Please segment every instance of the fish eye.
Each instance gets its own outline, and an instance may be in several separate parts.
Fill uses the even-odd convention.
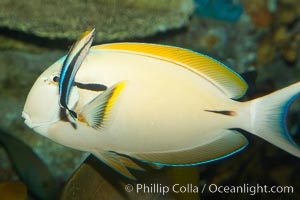
[[[53,76],[52,79],[52,81],[57,83],[58,81],[59,83],[59,76]]]
[[[59,75],[61,74],[57,73],[52,74],[49,78],[49,81],[53,84],[58,84],[60,78]]]

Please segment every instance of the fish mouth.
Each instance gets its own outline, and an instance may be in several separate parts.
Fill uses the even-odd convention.
[[[37,128],[43,127],[45,126],[49,126],[47,125],[51,124],[51,122],[41,123],[36,123],[31,120],[30,115],[23,111],[22,114],[23,119],[24,117],[24,123],[29,127],[34,130]]]
[[[22,118],[24,118],[24,122],[28,127],[33,128],[33,125],[29,115],[23,111],[22,114]]]
[[[46,136],[47,134],[47,129],[49,125],[49,123],[41,123],[39,124],[33,123],[30,117],[31,116],[27,114],[27,113],[23,111],[22,114],[23,119],[24,117],[24,123],[30,128],[34,131],[42,135]]]

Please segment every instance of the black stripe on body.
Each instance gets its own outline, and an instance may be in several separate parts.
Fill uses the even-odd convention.
[[[75,82],[75,85],[81,89],[83,89],[93,91],[105,91],[107,88],[107,86],[101,84],[93,83],[85,83]]]
[[[235,111],[225,110],[205,110],[205,111],[219,114],[230,116],[235,116],[236,114],[236,112]]]
[[[108,87],[102,84],[94,83],[85,83],[77,82],[75,81],[74,83],[78,88],[86,90],[95,91],[105,91],[107,88]],[[53,81],[57,83],[58,81],[59,83],[59,77],[57,76],[56,75],[53,79]]]

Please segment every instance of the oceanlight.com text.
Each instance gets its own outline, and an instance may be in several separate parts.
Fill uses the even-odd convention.
[[[140,184],[138,183],[134,185],[128,183],[125,187],[125,191],[129,192],[144,193],[158,193],[164,195],[170,192],[175,193],[210,193],[215,194],[213,193],[228,194],[246,194],[253,195],[261,193],[270,194],[293,194],[294,190],[293,186],[272,186],[256,184],[254,185],[247,184],[239,185],[230,185],[224,186],[226,185],[209,184],[205,184],[201,186],[191,184],[181,185],[180,184],[166,185],[157,183],[149,184]]]
[[[295,191],[294,190],[293,186],[272,186],[256,184],[256,185],[243,184],[243,185],[236,186],[230,185],[232,186],[227,186],[212,184],[206,185],[206,184],[202,187],[206,188],[203,190],[212,193],[231,194],[238,194],[245,193],[250,195],[254,195],[259,193],[272,194],[278,194],[282,193],[291,194]]]

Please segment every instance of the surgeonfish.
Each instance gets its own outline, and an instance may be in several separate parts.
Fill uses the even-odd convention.
[[[102,92],[98,92],[74,87],[70,95],[70,107],[78,114],[78,120],[75,127],[65,120],[66,116],[60,115],[60,108],[57,102],[59,96],[57,83],[52,80],[53,75],[60,71],[64,58],[60,59],[41,74],[34,84],[28,95],[22,115],[25,120],[25,124],[38,133],[68,147],[90,152],[115,170],[129,178],[135,179],[128,168],[143,170],[132,160],[137,159],[147,163],[165,166],[185,166],[196,165],[221,159],[240,151],[246,147],[248,143],[246,137],[237,130],[242,129],[260,137],[295,156],[300,157],[300,149],[294,142],[289,135],[284,121],[290,104],[300,93],[300,82],[296,83],[265,96],[245,102],[236,101],[244,95],[248,88],[246,82],[235,72],[218,61],[207,56],[186,49],[170,46],[142,43],[112,43],[92,47],[82,64],[76,76],[76,81],[84,83],[94,83],[106,85],[108,89]]]
[[[63,63],[62,64],[62,68],[60,73],[59,82],[59,90],[60,98],[59,100],[61,107],[69,111],[70,115],[75,119],[77,118],[77,114],[68,107],[68,104],[70,92],[74,82],[75,76],[78,70],[86,56],[92,44],[93,39],[95,34],[95,29],[92,29],[87,31],[83,33],[73,45],[67,55]],[[54,77],[58,79],[58,76]]]

